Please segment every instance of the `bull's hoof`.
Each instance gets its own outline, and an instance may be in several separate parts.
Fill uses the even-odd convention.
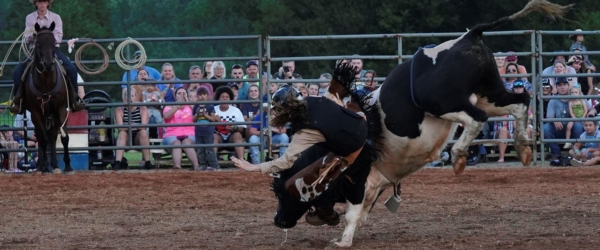
[[[65,171],[64,174],[67,175],[73,175],[76,173],[72,170],[70,171]]]
[[[58,168],[54,168],[56,169],[53,169],[52,173],[55,174],[62,174],[62,171]]]
[[[338,247],[350,247],[352,246],[352,242],[346,242],[342,240],[342,241],[335,242],[334,244]]]
[[[464,156],[457,159],[456,160],[453,164],[453,168],[455,175],[459,175],[460,174],[464,171],[466,164],[466,156],[465,158]]]
[[[533,159],[532,151],[530,147],[525,147],[521,153],[520,154],[520,161],[522,162],[523,166],[529,166],[531,163]]]

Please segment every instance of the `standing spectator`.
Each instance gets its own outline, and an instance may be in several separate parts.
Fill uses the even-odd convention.
[[[294,61],[282,61],[282,65],[279,69],[277,73],[275,73],[274,78],[281,79],[300,79],[300,74],[296,73],[295,70],[296,69]]]
[[[495,59],[496,64],[499,74],[505,74],[502,72],[505,72],[505,67],[506,57],[502,56],[496,56]],[[499,53],[501,53],[500,51]]]
[[[569,105],[568,99],[552,99],[548,104],[547,118],[571,118],[568,107]],[[544,139],[565,139],[567,122],[556,122],[550,123],[544,123]],[[569,91],[569,85],[568,80],[564,77],[559,77],[556,84],[557,94],[560,95],[567,95]],[[552,156],[552,165],[559,164],[560,153],[560,149],[557,143],[548,143]],[[584,132],[581,123],[575,123],[571,131],[572,134],[580,134]]]
[[[174,102],[175,100],[173,93],[174,90],[183,86],[183,84],[179,82],[175,83],[171,83],[157,84],[157,86],[161,92],[161,94],[165,102]],[[181,80],[176,77],[173,66],[169,63],[165,63],[162,67],[162,73],[161,80],[166,81],[179,81]]]
[[[201,86],[205,86],[208,90],[210,100],[212,100],[213,88],[211,84],[209,83],[204,83],[196,82],[194,83],[190,83],[188,87],[185,88],[189,91],[188,92],[188,93],[194,91],[192,92],[197,92],[197,89]],[[188,75],[189,79],[198,81],[204,78],[200,66],[196,65],[194,65],[190,67]],[[184,88],[187,85],[185,84],[184,84]]]
[[[588,110],[586,101],[583,99],[570,99],[568,104],[570,116],[573,118],[582,118],[586,115]],[[572,121],[567,123],[567,127],[565,139],[570,139],[571,135],[571,130],[575,123],[581,123]],[[573,87],[569,90],[571,95],[575,95],[582,96],[581,89],[577,87]],[[569,142],[564,145],[563,149],[569,149],[573,145]]]
[[[241,111],[245,121],[253,121],[255,116],[258,115],[259,111],[260,103],[256,102],[258,103],[243,103],[239,106],[241,106]],[[259,100],[259,87],[255,84],[251,84],[249,90],[249,100]],[[245,137],[247,140],[249,137],[249,130],[246,130]]]
[[[510,51],[506,52],[508,53],[512,53],[512,55],[506,56],[505,59],[505,65],[506,66],[501,69],[499,69],[499,73],[502,74],[527,74],[527,70],[526,70],[525,66],[521,65],[518,64],[518,57],[514,53],[516,52]],[[518,71],[517,72],[519,73],[510,73],[506,71],[508,69],[507,64],[513,64],[517,66]],[[525,81],[527,81],[527,77],[522,77],[521,79]],[[530,92],[530,90],[527,91]],[[498,65],[498,60],[497,63]]]
[[[568,153],[574,158],[569,162],[574,166],[590,166],[598,164],[600,161],[600,147],[598,142],[577,142],[574,146]],[[600,139],[600,132],[597,128],[596,121],[584,121],[584,128],[585,132],[580,135],[579,139]]]
[[[248,100],[248,89],[250,85],[246,82],[232,82],[229,84],[233,83],[237,85],[238,87],[237,100]],[[234,79],[243,79],[244,75],[242,66],[238,64],[236,64],[232,66],[231,78]]]
[[[128,70],[130,71],[124,73],[122,78],[122,82],[133,81],[138,75],[139,68],[137,69]],[[139,67],[142,68],[146,70],[150,78],[155,79],[159,79],[161,78],[161,74],[157,69],[147,66],[143,65]],[[134,54],[134,60],[139,60],[141,56],[141,51],[136,51]],[[126,88],[127,85],[123,84],[125,85],[122,85],[122,88]]]
[[[323,96],[328,92],[328,88],[330,83],[330,81],[326,81],[328,82],[320,82],[319,94],[317,95],[322,96]],[[332,78],[331,74],[329,73],[325,73],[321,74],[319,79],[324,80],[331,80]]]
[[[225,143],[243,143],[243,136],[246,125],[220,125],[215,127],[218,133],[214,133],[214,144]],[[226,103],[221,103],[219,106],[215,107],[215,112],[221,122],[245,122],[241,111],[237,108]],[[224,101],[228,101],[233,100],[233,92],[229,87],[221,86],[215,92],[215,100]],[[243,158],[244,154],[244,146],[239,146],[234,148],[238,158]],[[218,152],[218,148],[215,148],[215,152]]]
[[[192,108],[188,105],[177,105],[176,102],[187,102],[187,92],[182,86],[176,90],[176,98],[175,105],[169,106],[165,106],[163,112],[163,116],[166,124],[176,124],[193,123],[194,114]],[[164,136],[163,145],[188,145],[195,144],[195,126],[179,126],[177,127],[167,127]],[[178,148],[166,149],[166,151],[171,153],[174,164],[173,169],[181,169],[182,154],[182,150],[186,153],[187,157],[193,165],[194,169],[199,169],[198,160],[194,147],[185,147],[183,148]]]
[[[319,92],[319,85],[316,83],[309,83],[308,86],[308,92],[309,96],[318,96]]]
[[[587,67],[587,63],[583,61],[581,55],[577,56],[572,56],[567,63],[567,65],[572,67],[576,72],[578,74],[593,73],[591,69]],[[580,84],[583,96],[584,95],[592,95],[594,87],[593,77],[577,77],[577,82]]]
[[[213,144],[214,138],[215,126],[209,124],[212,122],[217,122],[221,119],[215,113],[214,105],[210,104],[196,104],[193,109],[194,117],[193,121],[197,124],[195,127],[195,136],[196,144]],[[213,147],[201,147],[196,149],[199,167],[197,170],[204,170],[211,171],[220,169],[219,162],[218,164],[216,153]],[[199,101],[208,101],[208,88],[202,86],[197,89],[197,94]]]
[[[584,40],[584,35],[578,35],[572,34],[568,37],[573,42],[570,48],[570,51],[574,52],[572,51],[578,50],[582,52],[587,52],[587,48],[582,44]],[[595,71],[595,67],[591,62],[589,59],[588,55],[586,54],[587,55],[583,55],[583,60],[591,70],[591,71]],[[579,29],[574,30],[577,31],[581,32],[583,30]]]
[[[260,143],[260,138],[261,134],[267,135],[268,130],[267,129],[268,126],[266,114],[269,112],[268,103],[263,106],[263,115],[259,114],[254,117],[253,121],[262,121],[263,130],[261,132],[259,124],[254,124],[250,126],[249,132],[250,136],[248,141],[251,143]],[[279,127],[272,126],[271,128],[272,136],[271,140],[271,144],[288,144],[289,140],[285,126]],[[250,157],[252,164],[260,164],[259,150],[259,146],[249,146],[250,153]],[[279,155],[283,155],[288,147],[286,146],[281,146],[279,149]],[[271,118],[274,118],[274,112],[272,111],[270,112]],[[266,143],[263,143],[263,147],[267,147]]]
[[[129,108],[125,105],[122,107],[118,107],[115,111],[115,121],[116,125],[126,125],[130,124],[134,126],[144,125],[148,124],[148,109],[144,106],[132,106]],[[129,138],[128,132],[132,133],[131,136],[133,139],[133,145],[149,146],[149,136],[145,127],[132,127],[131,131],[127,128],[118,128],[118,133],[116,145],[119,146],[127,146]],[[115,155],[115,164],[113,164],[113,170],[118,170],[122,168],[122,161],[124,150],[116,150]],[[145,162],[144,167],[148,169],[154,168],[150,161],[150,154],[149,149],[142,149],[142,155]],[[124,105],[128,103],[127,94],[128,93],[127,89],[122,89],[122,97]],[[137,91],[132,88],[130,92],[130,96],[131,100],[135,100],[137,97]]]

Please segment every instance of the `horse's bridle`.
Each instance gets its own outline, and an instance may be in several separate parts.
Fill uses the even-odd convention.
[[[40,71],[37,64],[35,63],[34,63],[36,71],[40,74],[44,72],[50,71],[54,70],[54,66],[49,69],[47,69],[45,63],[44,65],[43,56],[41,49],[39,51],[38,48],[35,46],[36,44],[35,40],[34,43],[34,50],[37,56],[39,57],[40,63],[42,66],[43,71]],[[42,30],[38,32],[35,39],[36,39],[37,42],[37,36],[41,34],[49,34],[54,35],[52,31],[46,30]],[[51,57],[55,58],[55,54]]]

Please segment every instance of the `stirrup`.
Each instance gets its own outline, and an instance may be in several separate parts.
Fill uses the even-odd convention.
[[[19,102],[20,103],[16,104],[14,98],[9,109],[10,112],[14,114],[24,114],[23,110],[22,109],[22,98],[19,98]]]

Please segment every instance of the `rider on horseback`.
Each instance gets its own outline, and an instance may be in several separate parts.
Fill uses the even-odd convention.
[[[61,61],[67,75],[66,79],[71,87],[69,91],[70,99],[75,101],[71,103],[72,112],[83,110],[85,105],[76,93],[78,93],[77,78],[77,70],[68,57],[59,50],[59,45],[62,39],[63,33],[62,29],[63,29],[61,17],[59,15],[49,11],[50,4],[55,0],[30,0],[37,10],[26,17],[26,29],[33,28],[36,23],[42,27],[49,27],[53,21],[55,24],[55,28],[53,32],[55,37],[56,43],[55,55],[59,61]],[[21,114],[26,110],[21,109],[21,100],[24,90],[22,87],[22,77],[31,59],[29,57],[26,61],[20,62],[13,73],[14,86],[13,91],[14,98],[10,110],[12,113]],[[27,37],[27,41],[32,47],[34,42],[34,36]]]

